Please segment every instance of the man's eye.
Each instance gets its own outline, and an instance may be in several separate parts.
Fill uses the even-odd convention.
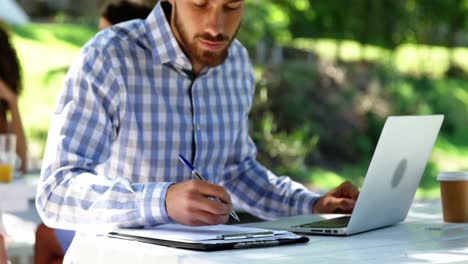
[[[241,7],[243,3],[241,2],[237,2],[239,3],[231,3],[226,5],[227,8],[231,10],[235,10],[240,8]]]
[[[194,2],[193,5],[198,8],[202,8],[206,6],[206,2],[204,1],[200,1],[202,2]]]

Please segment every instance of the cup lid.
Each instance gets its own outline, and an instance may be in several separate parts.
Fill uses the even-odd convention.
[[[462,171],[458,172],[440,172],[437,178],[438,181],[468,181],[468,171]]]

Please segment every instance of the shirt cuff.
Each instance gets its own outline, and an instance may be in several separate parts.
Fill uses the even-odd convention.
[[[142,196],[143,201],[142,202],[140,209],[141,214],[148,226],[153,226],[172,222],[172,220],[168,217],[165,205],[166,194],[169,187],[174,183],[166,182],[160,183],[147,183],[143,185]]]
[[[313,207],[318,200],[318,199],[322,197],[317,194],[312,192],[307,192],[303,194],[303,197],[301,197],[298,208],[299,212],[299,214],[312,214],[313,212]]]

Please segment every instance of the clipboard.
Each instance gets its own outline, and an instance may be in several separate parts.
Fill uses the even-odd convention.
[[[122,239],[176,248],[208,252],[213,251],[270,247],[303,243],[307,243],[310,240],[306,237],[297,235],[291,232],[230,225],[204,226],[200,227],[192,227],[175,224],[167,224],[151,228],[137,229],[118,229],[107,234],[112,238]]]

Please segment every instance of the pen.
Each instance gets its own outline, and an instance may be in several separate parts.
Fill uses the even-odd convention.
[[[179,159],[185,166],[191,170],[192,174],[200,180],[206,182],[205,178],[201,175],[187,159],[181,155],[179,155]],[[231,209],[230,216],[234,218],[235,220],[240,221],[239,217],[238,216],[233,209],[232,211]],[[223,203],[216,197],[214,197],[215,201]]]

